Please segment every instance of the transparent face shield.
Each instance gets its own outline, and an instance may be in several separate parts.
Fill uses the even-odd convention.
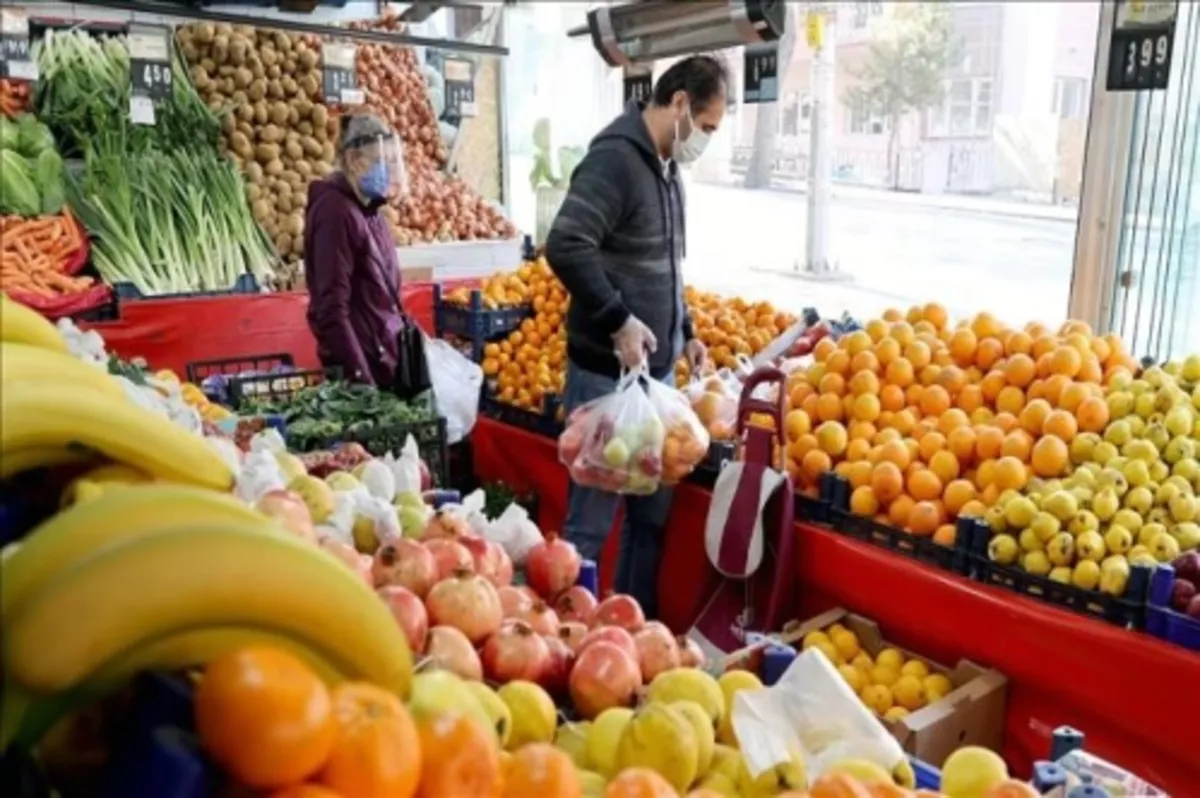
[[[394,135],[381,135],[373,137],[355,140],[348,149],[354,149],[360,161],[361,169],[358,179],[359,188],[369,199],[384,199],[402,194],[407,190],[408,180],[400,139]]]

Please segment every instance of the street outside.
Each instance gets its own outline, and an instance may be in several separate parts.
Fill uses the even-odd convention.
[[[688,255],[684,270],[686,280],[699,288],[757,300],[762,298],[794,312],[811,305],[826,317],[843,313],[866,319],[886,309],[933,301],[945,304],[956,318],[987,310],[1009,323],[1063,320],[1067,310],[1077,225],[1070,210],[1033,205],[1012,207],[972,197],[926,197],[860,189],[836,189],[831,214],[831,255],[852,281],[832,282],[807,279],[798,274],[804,262],[807,196],[799,191],[757,190],[687,182]]]

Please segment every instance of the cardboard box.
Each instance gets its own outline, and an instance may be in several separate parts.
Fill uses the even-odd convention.
[[[954,688],[948,695],[894,723],[882,721],[908,754],[938,768],[955,749],[968,745],[978,745],[997,752],[1002,748],[1007,682],[1005,675],[967,660],[961,660],[951,668],[887,642],[876,622],[843,609],[833,609],[795,626],[789,625],[785,632],[789,639],[801,639],[812,631],[822,630],[837,622],[856,634],[862,649],[874,659],[883,648],[895,647],[907,657],[925,662],[931,672],[941,672],[949,678]]]

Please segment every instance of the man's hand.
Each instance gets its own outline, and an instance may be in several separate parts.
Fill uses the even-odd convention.
[[[631,314],[622,326],[613,337],[615,349],[618,358],[624,367],[632,370],[644,364],[647,354],[656,351],[657,343],[655,336],[645,324]]]
[[[696,338],[692,338],[685,345],[685,354],[693,376],[699,376],[702,372],[707,360],[707,349],[704,343]]]

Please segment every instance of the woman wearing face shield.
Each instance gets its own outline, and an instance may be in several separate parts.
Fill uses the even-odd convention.
[[[310,185],[305,220],[305,276],[309,293],[308,325],[317,341],[320,360],[325,367],[340,367],[345,379],[388,388],[392,386],[398,359],[397,335],[403,324],[399,294],[399,267],[390,225],[379,211],[390,196],[404,189],[405,175],[399,138],[378,115],[366,113],[344,116],[337,144],[337,169],[327,177]]]
[[[657,80],[650,103],[629,102],[624,113],[592,140],[588,152],[572,176],[567,195],[547,237],[546,252],[550,266],[568,290],[571,300],[567,320],[568,368],[564,400],[566,412],[613,391],[620,371],[646,364],[652,377],[673,384],[674,362],[684,353],[695,369],[706,359],[705,346],[696,338],[683,297],[682,263],[686,248],[683,186],[678,166],[697,160],[724,117],[728,79],[722,62],[709,56],[692,56],[674,64]],[[649,616],[654,615],[662,533],[670,507],[671,489],[662,487],[655,495],[627,497],[615,588],[637,598]],[[571,485],[564,533],[587,559],[598,559],[622,498],[617,494]]]

